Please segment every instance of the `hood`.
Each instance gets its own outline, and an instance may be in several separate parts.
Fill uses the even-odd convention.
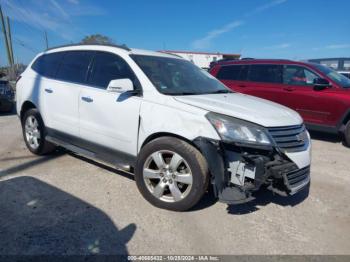
[[[258,124],[262,126],[269,127],[300,125],[303,121],[298,113],[286,107],[270,101],[255,97],[238,93],[233,93],[231,94],[212,94],[188,96],[176,96],[175,99],[180,102],[207,110],[213,112],[222,114]]]

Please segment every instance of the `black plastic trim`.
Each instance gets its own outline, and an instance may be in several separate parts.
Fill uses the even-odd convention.
[[[121,164],[126,164],[135,167],[137,156],[131,155],[124,152],[107,147],[98,144],[93,142],[88,141],[78,137],[67,134],[66,133],[49,128],[46,128],[48,135],[54,138],[56,138],[66,143],[66,144],[70,144],[74,146],[93,153],[96,155],[96,158],[106,162],[114,165]],[[65,146],[61,145],[63,147]]]

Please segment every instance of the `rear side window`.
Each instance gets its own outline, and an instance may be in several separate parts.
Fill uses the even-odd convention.
[[[87,71],[92,58],[95,52],[89,51],[69,51],[64,53],[65,54],[62,62],[58,70],[56,78],[61,80],[78,83],[85,83]]]
[[[105,89],[108,85],[111,80],[128,78],[135,83],[136,78],[133,72],[128,65],[123,59],[116,55],[109,53],[97,52],[94,58],[92,65],[92,70],[88,82],[91,85]]]
[[[233,80],[242,81],[246,80],[248,71],[248,66],[244,65],[229,65],[225,66],[222,66],[219,71],[217,75],[217,78],[221,80]]]
[[[46,54],[39,57],[33,64],[31,68],[38,73],[43,76],[51,78],[54,78],[56,74],[61,61],[63,56],[63,52],[58,52],[56,53]]]
[[[250,81],[256,82],[273,83],[282,83],[282,66],[280,65],[251,65],[250,68],[248,77]]]

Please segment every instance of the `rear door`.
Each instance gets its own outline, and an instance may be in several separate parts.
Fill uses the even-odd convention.
[[[88,84],[82,88],[79,97],[79,116],[80,135],[83,140],[93,142],[94,146],[97,150],[103,147],[111,149],[132,155],[136,155],[137,149],[137,139],[139,120],[139,113],[142,97],[124,93],[122,94],[107,91],[106,89],[111,80],[128,78],[133,81],[135,88],[140,88],[139,83],[134,73],[125,60],[115,54],[104,52],[97,52],[93,60],[88,80]]]
[[[334,113],[339,104],[335,96],[331,94],[335,92],[334,88],[329,88],[318,91],[314,90],[314,79],[321,77],[310,69],[303,66],[295,65],[285,65],[283,72],[283,93],[281,96],[281,100],[283,104],[297,111],[303,118],[306,122],[315,124],[326,125],[335,125],[334,121],[336,117]]]
[[[55,78],[57,72],[60,64],[64,55],[64,52],[56,52],[42,55],[35,61],[31,67],[36,73],[31,76],[26,78],[26,84],[33,87],[31,93],[31,100],[35,102],[39,108],[40,112],[45,124],[49,128],[53,128],[53,119],[54,115],[53,113],[55,109],[52,105],[55,103],[56,98],[55,94],[57,93],[56,86],[57,82]]]
[[[68,51],[61,53],[62,57],[57,73],[52,77],[55,79],[48,79],[42,89],[43,95],[43,100],[45,104],[45,113],[48,119],[49,126],[53,131],[66,134],[77,137],[79,136],[79,113],[78,109],[79,105],[79,97],[80,89],[85,82],[89,65],[91,61],[93,53],[88,51]]]
[[[249,68],[248,77],[248,81],[246,82],[245,91],[244,93],[266,99],[279,103],[281,103],[280,96],[281,91],[282,93],[282,65],[266,64],[252,64]]]
[[[240,92],[244,93],[247,90],[245,90],[248,71],[249,66],[247,65],[222,65],[216,75],[216,77],[228,87],[234,91]]]

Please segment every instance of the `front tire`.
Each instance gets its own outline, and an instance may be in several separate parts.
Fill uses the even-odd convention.
[[[160,208],[177,211],[184,211],[189,209],[198,203],[207,189],[209,177],[209,173],[206,161],[200,152],[194,147],[185,141],[171,137],[162,137],[152,141],[143,147],[139,155],[135,171],[135,179],[139,190],[145,199],[155,206]]]
[[[345,127],[344,136],[344,142],[346,146],[350,147],[350,120],[349,120],[346,125]]]
[[[37,155],[43,155],[48,154],[54,151],[56,147],[45,139],[46,134],[44,122],[43,121],[38,110],[36,109],[31,109],[24,113],[22,120],[22,131],[25,143],[30,152]]]

